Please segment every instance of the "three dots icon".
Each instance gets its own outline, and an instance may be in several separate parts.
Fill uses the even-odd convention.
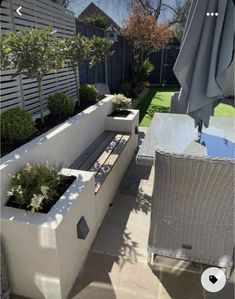
[[[211,13],[209,12],[208,11],[206,15],[209,16],[216,16],[216,17],[220,14],[218,12],[214,12],[216,13],[212,12]]]

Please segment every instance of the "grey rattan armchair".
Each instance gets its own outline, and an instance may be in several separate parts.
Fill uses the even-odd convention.
[[[157,148],[156,152],[155,169],[155,182],[152,203],[151,222],[148,245],[149,259],[150,263],[154,254],[177,258],[220,267],[226,268],[227,277],[229,277],[233,266],[234,236],[234,160],[228,160],[209,158],[197,158],[190,156],[167,153]]]

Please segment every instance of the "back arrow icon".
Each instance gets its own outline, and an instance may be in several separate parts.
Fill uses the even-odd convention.
[[[18,7],[19,8],[15,11],[21,16],[23,14],[19,11],[22,9],[22,6]]]

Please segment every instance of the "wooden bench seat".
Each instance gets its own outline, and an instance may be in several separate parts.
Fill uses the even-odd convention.
[[[95,189],[96,194],[100,188],[108,175],[115,164],[124,148],[128,142],[130,138],[130,133],[124,133],[108,131],[104,131],[74,162],[69,168],[82,170],[95,172],[95,182],[96,184]]]

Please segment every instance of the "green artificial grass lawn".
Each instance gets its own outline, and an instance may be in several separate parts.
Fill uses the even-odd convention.
[[[172,93],[180,91],[178,86],[167,87],[161,88],[163,87],[157,87],[151,86],[148,93],[143,100],[139,105],[137,109],[141,110],[140,111],[140,126],[143,126],[148,127],[150,124],[154,113],[159,112],[169,112],[171,97]],[[235,116],[235,110],[233,107],[223,104],[219,104],[215,110],[215,116],[226,116],[231,117]]]
[[[235,108],[234,108],[231,106],[224,104],[219,104],[215,109],[214,116],[218,116],[231,117],[235,117]]]

